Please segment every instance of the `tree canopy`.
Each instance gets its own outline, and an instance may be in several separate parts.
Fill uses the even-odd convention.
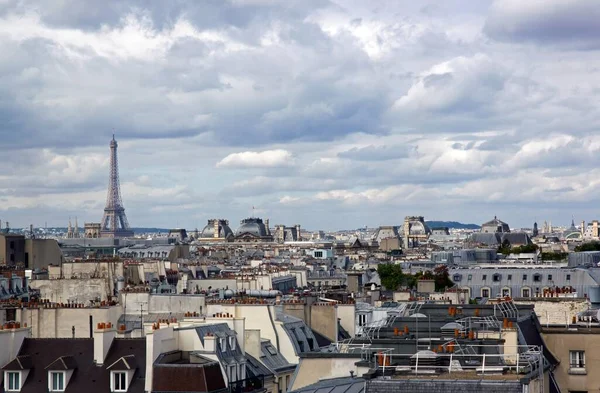
[[[438,266],[432,271],[419,272],[414,275],[403,273],[400,265],[383,263],[378,265],[377,270],[382,284],[386,289],[394,291],[403,286],[410,288],[415,288],[419,279],[430,279],[435,281],[435,291],[441,291],[454,285],[450,278],[447,266],[443,265]]]
[[[592,242],[587,242],[575,247],[574,251],[578,252],[589,251],[600,251],[600,242],[596,241],[590,241]]]

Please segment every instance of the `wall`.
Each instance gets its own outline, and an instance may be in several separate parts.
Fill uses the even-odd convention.
[[[0,368],[3,367],[15,358],[18,353],[24,340],[29,334],[29,328],[19,328],[21,329],[0,330],[0,351]],[[0,382],[2,379],[4,373],[0,373]]]
[[[75,326],[75,338],[89,338],[89,316],[92,315],[92,326],[95,327],[98,322],[110,322],[116,326],[120,315],[122,314],[122,308],[119,306],[112,307],[94,308],[81,308],[77,309],[63,308],[48,309],[44,308],[35,308],[17,309],[17,320],[23,323],[27,323],[31,329],[32,337],[37,338],[72,338],[72,327]]]
[[[177,335],[174,334],[173,327],[168,327],[148,332],[146,336],[146,370],[145,391],[152,391],[153,364],[159,355],[166,352],[173,351],[178,349],[178,344]]]
[[[206,290],[210,287],[213,289],[237,289],[237,279],[207,279],[205,280],[189,280],[187,289],[193,293],[197,286],[201,290]]]
[[[106,279],[102,278],[91,278],[89,279],[67,279],[45,280],[30,280],[30,286],[35,289],[39,289],[41,294],[41,298],[50,300],[50,302],[59,303],[65,303],[72,301],[89,305],[89,302],[97,299],[106,300],[111,296],[112,298],[112,293],[108,294],[109,285]]]
[[[338,333],[337,312],[337,308],[332,304],[326,304],[322,305],[316,303],[311,306],[311,328],[333,342],[337,342]]]
[[[292,385],[288,390],[296,390],[306,386],[317,382],[322,379],[345,377],[350,376],[350,371],[354,371],[356,376],[358,371],[355,363],[360,361],[360,357],[354,356],[340,357],[335,357],[301,358],[293,377]]]
[[[281,307],[285,314],[293,316],[302,320],[310,327],[310,307],[304,304],[292,304],[284,303]]]
[[[63,257],[57,241],[54,239],[25,239],[25,251],[29,256],[29,269],[47,268],[50,264],[57,265],[61,264]]]
[[[411,293],[407,291],[394,291],[393,294],[393,301],[398,302],[404,302],[409,301],[410,297],[411,297]]]
[[[543,329],[542,336],[548,349],[561,361],[555,371],[555,376],[560,388],[562,392],[575,391],[597,391],[600,384],[600,373],[596,372],[600,367],[600,335],[598,331],[592,331],[582,328],[578,330],[568,330],[563,328],[555,331],[548,329]],[[585,350],[585,367],[588,375],[569,375],[569,350]]]
[[[571,324],[572,317],[580,312],[587,310],[591,306],[587,299],[581,298],[565,299],[567,298],[529,298],[527,299],[513,299],[515,304],[534,304],[534,311],[542,325],[553,324],[560,324],[562,325]]]
[[[145,292],[138,293],[132,292],[124,292],[120,294],[121,304],[125,305],[125,312],[128,314],[139,314],[141,305],[143,315],[150,313],[173,313],[198,312],[202,314],[206,311],[205,299],[204,295],[189,295],[167,294],[152,294]]]
[[[244,334],[245,348],[246,352],[257,359],[260,359],[261,355],[261,341],[260,330],[256,329],[245,329]]]
[[[336,304],[337,310],[337,318],[339,318],[341,326],[349,333],[351,337],[354,337],[356,333],[356,319],[355,313],[356,309],[354,304]]]

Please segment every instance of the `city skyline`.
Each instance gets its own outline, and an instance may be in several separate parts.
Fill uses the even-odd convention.
[[[7,1],[0,4],[0,46],[6,55],[0,61],[7,82],[0,85],[1,150],[5,159],[0,218],[14,226],[66,226],[69,217],[79,217],[79,224],[99,221],[105,205],[109,163],[107,144],[114,132],[118,141],[122,196],[131,227],[203,227],[210,218],[227,218],[234,224],[251,214],[270,219],[271,224],[301,224],[303,228],[330,230],[400,224],[406,215],[424,215],[425,219],[480,224],[496,216],[516,229],[550,221],[558,227],[600,218],[596,167],[600,144],[600,112],[594,105],[600,94],[600,68],[593,66],[600,58],[600,5],[593,1],[531,1],[527,8],[515,0],[443,3],[331,1],[276,2],[252,1],[158,3],[151,9],[143,1],[132,0],[101,6],[91,1],[65,2],[50,8],[37,1]]]

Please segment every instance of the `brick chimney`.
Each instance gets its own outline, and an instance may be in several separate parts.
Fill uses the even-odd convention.
[[[96,364],[100,365],[104,364],[104,361],[111,345],[116,335],[116,330],[114,326],[110,323],[106,323],[100,322],[97,326],[93,333],[94,347],[94,360]]]

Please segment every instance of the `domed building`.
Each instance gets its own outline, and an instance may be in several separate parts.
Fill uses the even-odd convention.
[[[269,220],[267,219],[263,222],[262,218],[256,218],[251,218],[241,219],[240,226],[236,231],[234,241],[237,242],[270,242],[274,240],[269,227]]]
[[[203,229],[200,234],[199,239],[201,241],[212,241],[216,242],[223,241],[232,241],[234,237],[234,233],[229,226],[229,221],[224,219],[209,219],[207,225]]]
[[[480,232],[483,233],[509,233],[510,229],[508,224],[500,220],[495,216],[494,219],[482,224]]]
[[[566,229],[562,234],[562,238],[566,240],[580,240],[582,237],[582,230],[577,229],[577,228],[574,223],[574,219],[572,219],[571,226],[571,227]],[[582,228],[584,227],[582,223]]]
[[[423,216],[406,216],[404,220],[404,224],[402,230],[403,244],[405,248],[410,248],[417,247],[421,244],[426,243],[431,233],[431,230],[427,224],[426,224]]]

